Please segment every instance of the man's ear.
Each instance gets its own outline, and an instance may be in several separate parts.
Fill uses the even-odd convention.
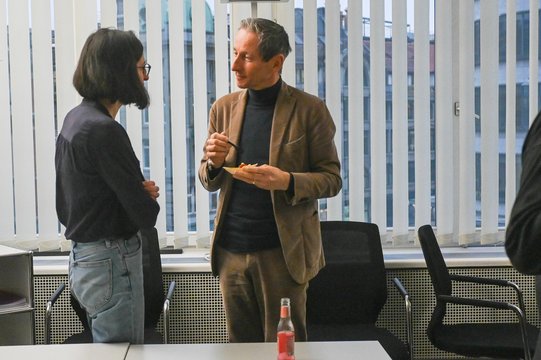
[[[273,62],[273,69],[277,70],[279,74],[280,73],[281,73],[285,60],[285,56],[282,54],[278,54],[274,56],[272,60]]]

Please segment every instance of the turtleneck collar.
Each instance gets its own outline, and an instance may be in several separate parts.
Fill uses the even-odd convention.
[[[271,105],[275,104],[282,84],[282,79],[280,78],[276,83],[270,87],[264,89],[258,90],[248,89],[248,101],[255,105]]]

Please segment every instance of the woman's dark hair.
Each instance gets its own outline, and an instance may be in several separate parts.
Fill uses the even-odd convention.
[[[262,18],[246,18],[241,21],[239,29],[243,29],[256,34],[259,39],[259,51],[261,56],[264,61],[269,61],[274,56],[278,54],[283,54],[285,58],[290,53],[291,49],[289,42],[288,35],[284,28],[276,22]]]
[[[96,101],[103,99],[107,99],[112,102],[119,101],[123,104],[136,104],[139,109],[147,107],[149,103],[149,95],[138,74],[137,64],[143,53],[143,45],[132,31],[124,31],[107,28],[102,28],[90,35],[87,39],[82,49],[78,64],[73,77],[73,85],[80,95],[85,98]]]

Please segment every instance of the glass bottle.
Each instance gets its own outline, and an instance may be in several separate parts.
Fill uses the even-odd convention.
[[[281,298],[280,320],[277,329],[278,358],[278,360],[295,360],[294,351],[294,342],[295,337],[294,328],[293,324],[291,320],[290,305],[290,298]]]

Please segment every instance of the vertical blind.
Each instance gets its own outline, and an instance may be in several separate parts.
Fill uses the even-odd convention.
[[[377,223],[387,245],[415,244],[414,229],[432,222],[442,243],[493,243],[502,240],[501,207],[506,220],[515,196],[520,164],[517,160],[525,133],[517,130],[517,82],[522,68],[534,82],[528,90],[528,116],[531,121],[538,111],[539,1],[417,0],[293,0],[277,3],[224,3],[219,0],[84,0],[0,0],[0,159],[4,167],[0,183],[0,243],[24,248],[45,250],[69,247],[55,213],[54,143],[66,113],[81,100],[70,83],[82,45],[89,34],[101,26],[133,30],[145,43],[145,57],[152,66],[148,87],[152,104],[144,113],[129,105],[120,115],[146,173],[163,189],[158,200],[162,209],[156,225],[164,246],[208,245],[216,196],[203,189],[196,175],[207,131],[207,115],[212,100],[237,89],[230,72],[232,44],[240,19],[255,15],[276,20],[288,30],[293,49],[282,73],[284,80],[324,99],[334,119],[337,131],[335,139],[343,167],[344,189],[338,196],[321,202],[322,219],[368,221]],[[527,59],[517,60],[517,13],[529,12],[529,43]],[[501,107],[505,108],[503,133],[499,129]],[[506,46],[504,62],[499,58],[500,46]],[[478,44],[480,63],[474,62]],[[476,25],[479,21],[479,37],[476,41]],[[501,43],[502,26],[507,37]]]
[[[460,3],[460,30],[459,34],[461,45],[461,50],[459,56],[459,66],[461,70],[459,76],[459,102],[460,106],[459,111],[460,120],[459,133],[459,151],[458,155],[459,159],[458,178],[458,192],[464,195],[459,203],[458,234],[461,243],[467,243],[473,240],[472,236],[475,232],[475,206],[476,202],[475,189],[475,169],[475,137],[471,136],[475,131],[474,88],[473,84],[474,72],[474,60],[471,55],[474,53],[474,14],[473,12],[474,0],[468,0]]]
[[[171,132],[174,136],[176,140],[172,142],[172,147],[171,152],[175,159],[172,163],[172,178],[173,195],[176,195],[173,208],[174,214],[174,222],[173,226],[174,230],[173,237],[176,241],[175,246],[180,247],[187,246],[189,242],[188,235],[187,210],[188,202],[186,196],[181,196],[181,194],[187,194],[188,185],[187,176],[187,168],[186,143],[180,140],[187,139],[187,132],[185,123],[186,105],[184,93],[184,89],[179,86],[172,85],[170,90],[171,98],[176,100],[171,102]],[[185,56],[184,41],[184,7],[181,1],[170,2],[169,17],[169,32],[176,35],[172,38],[170,36],[170,64],[177,64],[176,66],[170,66],[170,77],[177,80],[169,82],[172,83],[185,84],[186,80],[184,68],[178,64],[183,64]],[[216,20],[218,24],[218,16]]]
[[[393,202],[392,206],[393,212],[393,236],[398,240],[405,236],[407,240],[408,232],[408,177],[403,175],[408,173],[408,113],[407,109],[408,103],[408,88],[407,79],[408,71],[407,32],[407,0],[394,0],[392,4],[392,82],[392,144]]]
[[[505,120],[506,135],[505,160],[506,165],[505,172],[506,181],[505,194],[505,215],[507,219],[510,215],[511,211],[516,189],[517,180],[515,175],[516,171],[516,127],[515,112],[513,112],[516,108],[516,62],[517,58],[516,53],[516,24],[516,0],[508,0],[506,11],[507,15],[506,30],[507,37],[506,40],[506,61],[507,65],[505,70],[506,82],[506,90],[505,107],[510,111],[506,111]]]
[[[456,128],[454,115],[452,111],[454,94],[453,71],[454,42],[452,35],[452,15],[457,2],[446,1],[437,3],[435,7],[435,30],[436,36],[435,55],[435,159],[436,199],[436,209],[438,233],[445,243],[449,241],[456,229],[456,204],[455,199],[459,196],[455,185],[457,181],[455,176],[457,167],[455,161],[456,156],[453,148]],[[475,134],[467,134],[471,137]]]
[[[431,138],[430,120],[431,116],[430,105],[430,65],[431,61],[430,52],[430,0],[417,0],[414,4],[414,25],[415,33],[414,56],[414,63],[413,112],[414,137],[413,146],[415,150],[414,155],[414,179],[415,205],[414,209],[415,223],[419,225],[431,223],[431,149],[430,142],[426,140]]]
[[[327,0],[325,3],[325,35],[326,39],[325,44],[325,98],[327,106],[332,117],[335,121],[336,131],[334,140],[337,145],[338,158],[342,158],[342,121],[336,121],[341,118],[341,70],[340,27],[340,23],[339,0]],[[342,191],[336,196],[327,201],[327,220],[342,220]],[[335,39],[335,41],[329,41],[329,39]]]
[[[369,81],[370,101],[370,160],[368,168],[370,176],[371,198],[370,204],[371,216],[371,221],[378,225],[380,231],[384,231],[387,226],[386,216],[387,206],[386,148],[387,144],[386,127],[386,82],[385,71],[386,61],[385,44],[384,1],[370,0],[370,7],[370,77]],[[363,191],[355,188],[354,184],[350,184],[350,191]]]
[[[361,21],[348,21],[348,61],[347,63],[348,99],[360,99],[357,101],[348,101],[348,114],[357,114],[350,117],[348,132],[348,154],[364,154],[365,143],[364,136],[364,101],[362,101],[364,92],[364,66],[358,64],[364,64],[363,39],[363,25]],[[364,156],[349,156],[347,166],[349,177],[349,184],[353,184],[356,186],[350,186],[349,197],[349,217],[351,221],[363,221],[365,218],[365,209],[364,192],[360,190],[365,188],[365,161]],[[354,19],[363,19],[362,2],[351,2],[348,7],[349,16]],[[307,14],[305,10],[305,22],[308,23]],[[305,90],[310,91],[306,86],[308,80],[305,80]],[[306,78],[310,75],[306,73]]]
[[[483,224],[481,235],[481,242],[491,242],[490,236],[497,233],[498,207],[498,177],[493,175],[498,174],[498,134],[499,130],[498,113],[498,86],[499,82],[498,65],[498,47],[493,45],[498,43],[498,8],[485,1],[481,1],[481,21],[480,42],[481,50],[480,57],[482,65],[480,78],[481,84],[481,110],[480,114],[481,124],[481,220]]]

